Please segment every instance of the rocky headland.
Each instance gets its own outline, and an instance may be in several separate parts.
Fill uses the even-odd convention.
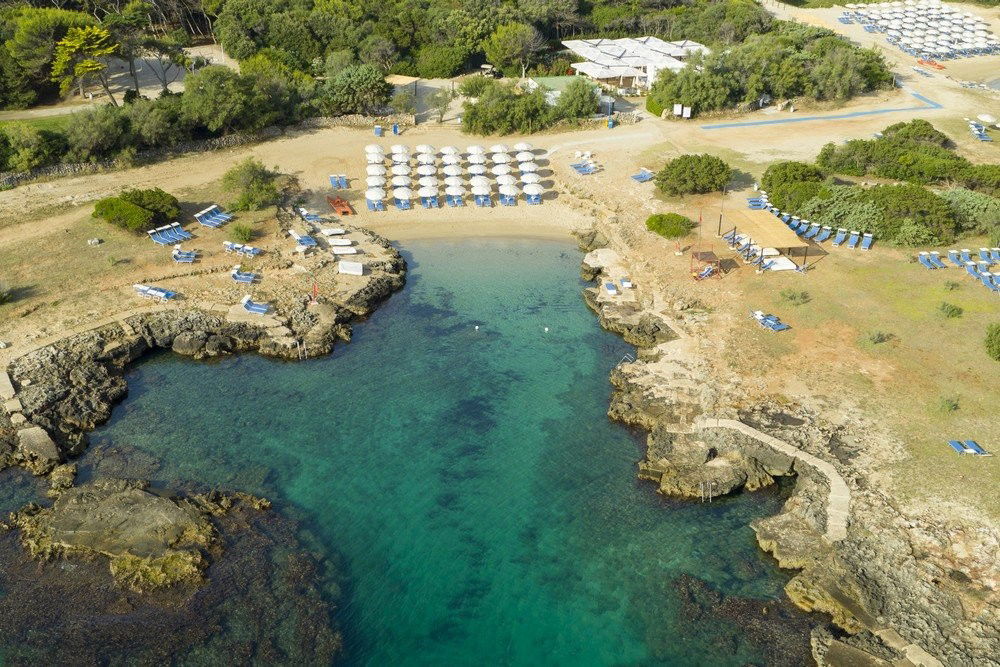
[[[624,360],[612,373],[613,394],[609,417],[647,430],[646,456],[638,465],[640,477],[655,483],[661,493],[695,500],[765,487],[780,477],[794,476],[794,489],[779,515],[756,521],[753,527],[760,547],[775,557],[781,567],[798,570],[785,588],[790,599],[801,609],[823,613],[829,621],[818,621],[812,633],[812,657],[819,665],[985,665],[1000,664],[998,534],[970,522],[908,514],[871,479],[873,472],[858,463],[855,456],[870,436],[853,424],[833,424],[803,406],[779,399],[763,401],[735,383],[720,379],[698,348],[697,336],[704,332],[709,313],[682,295],[652,294],[642,285],[610,294],[603,283],[629,276],[629,230],[615,218],[596,215],[593,229],[578,233],[580,248],[586,254],[580,274],[597,285],[584,290],[584,299],[606,329],[619,333],[638,348],[635,361]]]

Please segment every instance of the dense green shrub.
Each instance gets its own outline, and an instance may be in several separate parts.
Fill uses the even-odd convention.
[[[465,63],[468,53],[459,46],[426,45],[420,48],[416,56],[416,69],[419,77],[433,79],[451,77],[459,71]]]
[[[151,212],[153,226],[161,226],[180,219],[181,212],[177,198],[159,188],[150,189],[134,189],[123,191],[117,198]]]
[[[707,154],[699,155],[683,155],[668,162],[655,177],[656,185],[664,192],[670,195],[696,194],[722,190],[732,177],[732,169],[720,158]]]
[[[383,73],[372,64],[362,64],[345,68],[333,79],[327,82],[325,91],[326,101],[330,109],[336,113],[375,113],[380,111],[390,103],[393,87],[385,81]]]
[[[228,227],[228,233],[230,240],[239,243],[248,243],[254,238],[254,230],[251,225],[244,223],[236,223]]]
[[[762,176],[761,187],[769,193],[776,188],[787,183],[802,182],[819,182],[823,180],[823,173],[814,165],[793,161],[783,161],[769,165]]]
[[[82,111],[71,114],[65,132],[69,150],[67,157],[69,161],[76,162],[95,161],[109,158],[128,144],[130,139],[130,130],[128,117],[120,109],[112,106],[103,106],[95,109]]]
[[[991,234],[996,230],[1000,230],[1000,199],[981,193],[962,188],[957,188],[940,193],[941,197],[946,201],[954,214],[959,231],[966,232]]]
[[[236,193],[236,200],[230,205],[233,210],[258,210],[274,204],[279,200],[280,194],[275,182],[278,172],[267,169],[260,161],[251,158],[246,158],[225,173],[222,180],[223,189]]]
[[[63,134],[47,130],[40,130],[24,123],[15,123],[6,127],[4,131],[9,145],[7,161],[10,169],[14,171],[26,171],[56,163],[66,149],[66,142]]]
[[[807,291],[790,289],[782,289],[779,294],[782,300],[793,305],[798,306],[803,305],[811,300],[811,297]]]
[[[980,165],[971,165],[966,168],[958,175],[966,187],[995,196],[1000,196],[1000,164],[982,164]]]
[[[559,96],[553,110],[554,117],[568,120],[586,118],[592,116],[598,111],[599,99],[598,93],[593,83],[583,77],[579,77],[568,85]]]
[[[154,213],[117,197],[107,197],[96,202],[93,217],[98,218],[124,229],[135,232],[148,230],[156,226],[153,222]]]
[[[474,102],[470,100],[463,104],[464,111],[462,119],[463,131],[479,135],[498,134],[529,133],[548,127],[554,121],[554,114],[540,88],[530,92],[522,92],[513,84],[482,79],[488,82]]]
[[[951,319],[960,317],[964,311],[961,307],[955,305],[947,302],[941,302],[938,307],[939,312],[945,317]]]
[[[996,361],[1000,361],[1000,323],[995,323],[988,326],[984,344],[988,355]]]
[[[693,222],[685,216],[674,213],[668,213],[664,214],[655,214],[649,217],[646,222],[647,229],[669,239],[682,237],[689,233],[694,226]]]
[[[647,111],[657,117],[661,117],[665,108],[657,99],[650,95],[647,95],[645,103],[645,107]]]

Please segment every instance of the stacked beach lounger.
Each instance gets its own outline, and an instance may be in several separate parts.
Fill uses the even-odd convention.
[[[199,223],[207,227],[217,228],[226,222],[232,219],[232,215],[221,210],[218,205],[213,205],[193,215]]]
[[[174,245],[178,243],[192,238],[191,234],[182,229],[179,223],[172,223],[172,224],[154,229],[147,232],[150,238],[159,245]]]

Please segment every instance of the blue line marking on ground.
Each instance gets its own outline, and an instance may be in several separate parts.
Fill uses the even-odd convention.
[[[924,106],[884,109],[825,116],[810,116],[771,120],[702,125],[701,129],[707,130],[771,125],[821,120],[834,120],[855,118],[881,114],[938,109],[943,108],[941,104],[935,102],[913,91],[909,91],[912,96],[926,105]]]

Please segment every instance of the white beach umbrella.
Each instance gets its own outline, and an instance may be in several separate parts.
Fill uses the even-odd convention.
[[[482,154],[486,154],[486,149],[479,145],[472,145],[467,148],[467,153],[471,155]]]
[[[450,154],[443,156],[442,161],[445,165],[456,165],[461,163],[461,157],[457,155]]]
[[[497,176],[496,181],[499,185],[512,185],[516,183],[516,178],[509,174],[505,174],[503,175]]]
[[[538,183],[533,183],[524,185],[523,190],[525,194],[533,196],[542,194],[543,189]]]
[[[417,146],[415,150],[419,153],[435,154],[435,150],[433,146],[425,144],[422,144]]]
[[[391,184],[394,188],[397,187],[409,187],[412,181],[410,177],[411,176],[400,175],[392,177]]]
[[[507,146],[503,144],[496,144],[491,147],[490,150],[491,153],[505,153],[509,150]]]
[[[532,162],[524,162],[519,164],[519,170],[523,173],[532,173],[538,171],[538,167],[536,163]]]
[[[491,190],[489,186],[473,186],[471,189],[472,194],[476,196],[491,195]]]
[[[423,153],[418,155],[416,159],[419,164],[434,164],[436,161],[436,157],[428,153]]]
[[[385,191],[380,188],[371,188],[366,191],[365,196],[367,200],[372,201],[380,201],[385,199]]]
[[[382,164],[384,159],[383,154],[366,154],[366,160],[367,164]]]
[[[438,189],[434,187],[423,187],[419,189],[418,194],[421,197],[434,197],[438,195]]]
[[[489,187],[491,184],[491,180],[484,176],[475,176],[470,179],[470,183],[472,186]]]
[[[460,176],[462,173],[462,168],[456,165],[448,165],[443,168],[444,175],[449,176]]]
[[[465,192],[465,188],[460,186],[453,186],[446,187],[445,193],[449,196],[462,196]]]
[[[408,153],[409,151],[408,147],[404,145],[398,144],[391,146],[390,152],[394,153]]]
[[[386,168],[382,165],[368,165],[366,168],[367,175],[372,176],[382,176],[386,174]]]
[[[468,167],[468,173],[475,175],[480,175],[486,173],[487,169],[484,164],[473,164]]]
[[[370,154],[375,153],[382,154],[386,151],[384,149],[381,145],[375,144],[370,144],[365,146],[365,152]]]
[[[512,158],[508,154],[504,153],[497,153],[492,155],[492,160],[494,164],[505,164],[511,162]]]
[[[486,156],[482,154],[470,154],[468,157],[468,162],[471,164],[484,164],[487,160]]]
[[[504,186],[500,186],[498,189],[500,193],[506,196],[515,196],[519,193],[518,188],[511,185],[506,185]]]
[[[519,142],[513,146],[515,151],[531,151],[533,148],[531,144],[526,142]]]
[[[437,170],[434,166],[430,165],[420,165],[416,170],[419,175],[424,176],[431,176],[435,175]]]
[[[412,199],[412,192],[409,188],[403,187],[393,189],[393,196],[397,199]]]
[[[401,164],[397,164],[392,167],[391,173],[396,176],[407,176],[410,172],[410,167],[407,165]]]
[[[523,173],[521,177],[521,182],[528,184],[533,184],[541,182],[541,177],[536,173]]]
[[[458,155],[460,152],[458,148],[454,146],[443,146],[440,152],[443,155]]]
[[[501,164],[494,166],[491,170],[492,174],[498,175],[509,174],[511,171],[511,167],[505,164]]]
[[[366,186],[371,188],[372,187],[381,187],[385,185],[386,180],[384,176],[368,176],[366,179]]]
[[[444,179],[445,186],[460,186],[464,185],[463,179],[457,176],[449,176]]]
[[[526,151],[522,151],[515,154],[515,159],[519,162],[528,162],[534,160],[534,154],[530,152]]]
[[[418,182],[421,187],[436,187],[440,184],[437,178],[433,176],[424,176],[419,178]]]

